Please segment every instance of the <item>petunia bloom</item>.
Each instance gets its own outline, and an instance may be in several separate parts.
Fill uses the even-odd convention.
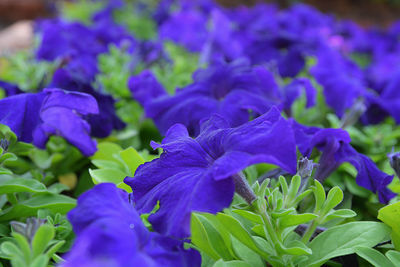
[[[96,100],[91,96],[87,94],[75,92],[69,92],[59,89],[54,88],[52,89],[46,89],[42,92],[34,94],[32,93],[20,94],[0,100],[0,123],[7,125],[12,129],[21,141],[27,142],[31,142],[40,148],[44,148],[47,141],[50,135],[56,135],[64,137],[70,143],[75,146],[86,156],[92,155],[96,150],[96,142],[90,138],[90,126],[81,116],[98,113],[98,106]]]
[[[68,213],[68,218],[77,237],[71,251],[67,254],[65,262],[60,265],[64,267],[83,266],[93,267],[98,266],[128,267],[143,266],[150,267],[163,266],[178,267],[200,266],[200,256],[196,250],[183,250],[183,242],[151,232],[145,227],[139,215],[129,200],[129,194],[110,183],[103,183],[86,192],[79,197],[77,207]]]
[[[131,78],[128,85],[134,96],[144,107],[147,116],[153,119],[159,130],[163,135],[174,123],[180,123],[186,126],[191,136],[198,135],[200,128],[200,121],[208,118],[215,112],[226,118],[231,126],[238,126],[248,121],[251,117],[255,117],[265,113],[273,106],[281,103],[281,96],[273,75],[263,67],[252,68],[247,60],[238,60],[228,64],[217,64],[205,69],[200,70],[194,73],[193,78],[194,82],[186,87],[178,90],[174,96],[168,95],[152,74],[147,71]]]
[[[68,71],[64,69],[59,69],[54,72],[53,78],[50,84],[51,87],[55,87],[70,91],[76,92],[80,92],[88,94],[95,98],[99,105],[99,112],[94,115],[90,115],[87,119],[91,127],[91,135],[95,137],[101,137],[99,138],[107,137],[111,133],[113,129],[119,130],[125,127],[125,125],[119,118],[116,114],[114,106],[115,100],[111,96],[103,94],[95,90],[90,83],[83,81],[77,77],[76,72]]]
[[[296,173],[296,152],[294,136],[289,123],[280,114],[278,109],[272,108],[269,112],[236,128],[230,128],[228,122],[219,115],[214,115],[202,124],[199,136],[194,139],[190,137],[186,127],[181,124],[176,124],[169,129],[161,145],[152,143],[154,148],[162,147],[164,152],[159,158],[140,166],[133,177],[126,177],[125,182],[132,187],[134,199],[139,212],[146,213],[151,211],[159,200],[160,209],[149,217],[154,229],[161,233],[178,237],[186,237],[190,235],[190,217],[192,211],[216,213],[229,206],[235,193],[234,178],[240,171],[253,164],[264,162],[274,164],[291,173]]]
[[[339,129],[323,129],[316,127],[309,127],[299,124],[292,120],[291,122],[294,130],[297,145],[300,151],[304,156],[309,157],[314,147],[322,152],[314,178],[321,181],[325,179],[343,163],[348,162],[354,166],[358,172],[356,179],[357,184],[377,194],[381,203],[388,203],[390,199],[396,195],[387,188],[394,177],[379,170],[375,164],[371,159],[355,150],[350,144],[351,139],[349,135],[345,130]]]

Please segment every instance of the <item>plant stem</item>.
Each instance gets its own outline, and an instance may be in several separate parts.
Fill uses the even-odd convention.
[[[302,242],[305,244],[309,242],[309,241],[316,229],[318,225],[319,224],[315,221],[317,220],[313,220],[312,222],[307,229],[302,238]]]
[[[233,174],[233,178],[235,187],[236,194],[237,193],[250,205],[256,200],[256,196],[249,184],[246,178],[242,172],[240,172],[234,175]]]

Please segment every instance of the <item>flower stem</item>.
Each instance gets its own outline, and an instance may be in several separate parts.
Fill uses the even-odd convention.
[[[234,175],[233,174],[233,178],[235,187],[236,194],[237,193],[250,205],[256,200],[256,196],[249,184],[246,178],[242,172],[240,172]]]
[[[316,221],[317,220],[313,220],[312,222],[307,229],[302,238],[302,242],[305,244],[309,242],[309,241],[316,229],[318,225]]]

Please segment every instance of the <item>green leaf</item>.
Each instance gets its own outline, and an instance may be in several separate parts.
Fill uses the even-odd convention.
[[[1,252],[8,256],[9,258],[10,259],[16,257],[23,259],[24,257],[23,253],[21,251],[17,246],[17,245],[10,241],[6,241],[2,243],[0,247]]]
[[[314,193],[316,203],[315,210],[316,212],[321,210],[322,207],[325,201],[326,197],[324,189],[322,185],[319,181],[315,180],[314,181],[314,185],[312,188],[312,189]]]
[[[30,267],[46,267],[49,261],[49,258],[44,254],[42,254],[35,258],[33,262],[28,266]]]
[[[310,221],[318,217],[318,215],[310,213],[305,213],[303,214],[289,214],[279,219],[279,225],[283,228],[298,225],[309,222]]]
[[[115,160],[108,160],[98,159],[94,159],[90,161],[98,168],[109,169],[115,169],[123,171],[124,170],[123,165],[119,162]]]
[[[65,240],[60,240],[62,241],[59,241],[50,247],[46,253],[46,255],[50,258],[52,258],[54,255],[66,242]]]
[[[130,147],[120,152],[121,157],[123,160],[127,165],[132,175],[134,174],[139,165],[143,164],[145,162],[144,160],[134,148]]]
[[[193,213],[191,219],[191,225],[192,243],[201,251],[205,253],[210,257],[215,260],[217,260],[221,258],[213,248],[210,242],[209,237],[207,231],[205,227],[202,223],[199,218],[200,214]]]
[[[21,252],[22,252],[24,256],[25,262],[30,262],[31,258],[31,250],[30,245],[27,240],[25,236],[16,232],[15,233],[14,231],[13,236],[17,243]]]
[[[341,189],[337,186],[336,186],[332,188],[331,189],[328,193],[328,195],[326,200],[323,206],[321,213],[324,214],[328,213],[331,210],[339,204],[340,204],[343,199],[343,193]]]
[[[54,227],[48,224],[43,224],[38,228],[32,241],[32,249],[34,257],[36,257],[43,253],[45,253],[44,252],[48,246],[50,241],[54,238],[55,233],[54,231]]]
[[[120,146],[114,143],[110,142],[103,142],[98,144],[98,149],[96,153],[91,157],[92,160],[95,159],[115,161],[116,160],[113,155],[118,153],[123,150],[122,149]]]
[[[235,255],[233,251],[233,248],[231,240],[231,236],[229,232],[220,222],[215,215],[207,213],[202,213],[201,215],[205,217],[212,226],[216,229],[223,240],[224,242],[225,248],[229,251],[230,255]]]
[[[244,218],[248,219],[249,220],[259,224],[263,224],[263,221],[261,216],[252,212],[245,210],[234,209],[233,212],[237,214],[238,214]]]
[[[319,266],[328,260],[335,257],[354,253],[354,248],[358,246],[372,247],[385,240],[390,233],[390,228],[383,224],[384,223],[364,221],[362,222],[353,222],[333,227],[323,232],[311,241],[309,245],[313,252],[309,259],[304,264],[304,266]]]
[[[64,191],[69,190],[70,190],[70,186],[69,188],[67,185],[60,183],[56,183],[52,184],[52,185],[48,187],[48,191],[51,193],[58,194]]]
[[[294,175],[292,179],[290,185],[288,194],[288,198],[292,200],[295,199],[301,184],[301,177],[298,175]]]
[[[229,261],[225,262],[221,259],[222,260],[218,260],[212,267],[253,267],[253,266],[243,261],[239,261],[237,260],[233,261]]]
[[[127,175],[123,172],[119,170],[115,169],[98,169],[92,170],[94,169],[89,169],[90,174],[93,179],[94,184],[105,183],[111,183],[118,184],[122,182]]]
[[[361,246],[355,248],[355,253],[366,260],[374,266],[379,267],[396,267],[391,261],[386,258],[383,254],[376,250],[369,247],[361,247]]]
[[[22,217],[36,216],[38,209],[49,209],[51,212],[65,214],[70,210],[75,207],[76,203],[75,199],[62,195],[47,193],[49,194],[43,194],[37,195],[29,199],[22,201],[15,205],[7,209],[3,210],[0,214],[0,221],[4,221]]]
[[[392,236],[391,234],[393,244],[398,252],[400,249],[400,202],[396,202],[398,203],[391,204],[384,207],[379,210],[378,215],[378,219],[379,219],[392,228]]]
[[[308,255],[312,254],[312,250],[309,248],[303,243],[297,240],[294,240],[291,242],[286,246],[281,246],[278,244],[280,247],[280,250],[285,252],[286,254],[293,255],[301,256],[302,255]]]
[[[242,260],[247,263],[254,267],[264,267],[263,261],[261,257],[255,252],[239,241],[236,238],[232,237],[232,242],[234,251],[238,258],[235,258]]]
[[[296,211],[295,208],[291,208],[287,209],[278,211],[275,211],[271,212],[271,217],[275,219],[286,216],[291,213],[294,213]]]
[[[14,161],[18,159],[16,155],[12,153],[11,153],[7,152],[9,153],[4,153],[4,154],[0,156],[0,164],[5,162],[8,161]]]
[[[285,178],[282,176],[279,177],[279,181],[282,191],[283,195],[286,195],[284,196],[288,195],[288,185]]]
[[[338,210],[333,210],[330,212],[328,214],[325,219],[323,223],[332,219],[337,218],[349,218],[353,217],[357,215],[353,210],[347,209],[340,209]]]
[[[267,260],[269,258],[269,254],[262,248],[260,248],[253,238],[246,229],[242,226],[240,222],[234,218],[228,215],[222,213],[218,213],[217,216],[218,220],[223,224],[232,235],[245,245],[260,255],[265,259]]]
[[[51,166],[53,157],[49,155],[49,153],[45,150],[38,149],[34,149],[30,151],[30,157],[35,164],[37,166],[42,169],[47,169]]]
[[[400,266],[400,252],[394,250],[390,250],[385,254],[387,258],[389,258],[392,263],[396,266]]]
[[[0,182],[0,194],[6,194],[19,192],[23,192],[40,193],[47,192],[45,185],[36,180],[32,179],[22,178],[15,178],[7,180],[1,181]]]

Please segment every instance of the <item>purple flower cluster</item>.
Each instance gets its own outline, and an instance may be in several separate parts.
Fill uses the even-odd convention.
[[[38,26],[42,40],[36,53],[37,59],[61,62],[46,89],[38,88],[39,93],[23,93],[16,85],[0,82],[9,97],[0,100],[0,123],[8,125],[17,135],[20,140],[43,148],[51,135],[62,136],[86,156],[92,155],[96,150],[96,141],[91,137],[106,137],[115,129],[122,129],[125,125],[116,114],[114,106],[116,100],[93,85],[98,71],[97,56],[107,51],[110,44],[121,46],[123,42],[129,41],[128,52],[140,54],[145,63],[157,62],[164,41],[171,41],[199,54],[200,62],[206,66],[192,74],[193,82],[169,95],[150,68],[131,76],[127,84],[134,98],[142,105],[146,116],[152,119],[164,138],[160,144],[153,142],[151,147],[163,149],[160,157],[138,167],[133,177],[124,178],[134,193],[128,194],[111,184],[100,184],[80,197],[76,208],[68,215],[77,237],[74,245],[63,266],[200,266],[200,255],[192,249],[184,249],[185,238],[190,237],[190,219],[193,211],[216,213],[231,205],[235,192],[240,193],[242,171],[249,166],[261,163],[272,164],[291,174],[296,174],[297,150],[304,156],[309,157],[315,147],[320,153],[319,164],[314,177],[322,182],[344,162],[352,164],[358,172],[356,179],[357,184],[377,194],[383,204],[395,196],[387,187],[394,177],[379,170],[373,161],[353,148],[349,134],[343,129],[322,128],[303,125],[290,118],[292,105],[300,96],[305,95],[307,109],[315,106],[317,99],[317,85],[321,87],[327,104],[340,118],[359,100],[367,107],[360,120],[366,124],[377,123],[390,116],[400,123],[400,73],[394,68],[400,60],[399,27],[395,25],[388,31],[361,28],[351,22],[339,22],[305,5],[295,5],[287,10],[278,10],[275,6],[259,4],[253,7],[222,8],[212,1],[162,0],[152,14],[158,28],[157,40],[138,40],[113,20],[113,10],[123,8],[122,1],[112,1],[93,17],[93,26],[59,20],[42,21]],[[363,54],[370,59],[364,67],[359,65],[349,56],[356,53]],[[148,231],[139,215],[152,212],[157,204],[159,208],[148,217],[154,232]],[[317,63],[308,69],[306,62],[308,57],[314,57]]]

